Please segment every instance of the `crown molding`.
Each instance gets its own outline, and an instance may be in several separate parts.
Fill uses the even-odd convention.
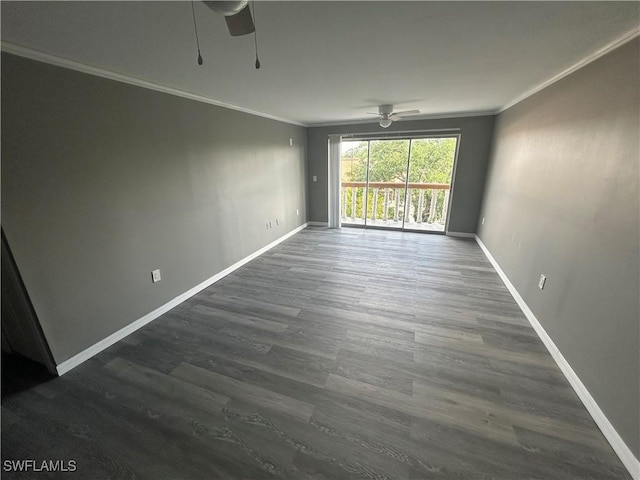
[[[132,85],[176,96],[233,110],[285,123],[307,128],[306,124],[256,111],[235,105],[215,100],[207,97],[155,83],[145,80],[67,59],[7,42],[3,41],[0,45],[0,49],[5,52],[49,64]]]
[[[592,53],[588,55],[573,65],[544,82],[514,99],[505,105],[496,112],[497,114],[501,113],[515,105],[534,95],[544,89],[600,58],[610,52],[631,41],[640,35],[640,29],[634,28]]]

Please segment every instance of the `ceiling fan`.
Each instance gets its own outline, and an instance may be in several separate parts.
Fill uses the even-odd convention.
[[[411,110],[396,112],[393,111],[393,105],[388,104],[384,105],[381,105],[378,107],[379,113],[373,113],[369,112],[369,114],[376,115],[380,117],[379,123],[381,127],[386,128],[390,126],[392,122],[397,120],[402,117],[414,115],[421,112],[418,110]]]
[[[251,12],[249,7],[248,0],[241,0],[237,1],[203,1],[205,5],[215,12],[224,15],[229,32],[233,36],[240,36],[249,34],[255,32],[255,27]]]
[[[258,56],[257,34],[254,21],[248,0],[237,0],[235,1],[202,1],[206,6],[215,12],[224,16],[229,32],[231,36],[241,36],[254,33],[254,43],[256,56],[255,63],[255,68],[259,69],[261,65]],[[198,65],[202,65],[203,61],[200,50],[195,10],[193,0],[191,0],[191,4],[198,56],[197,59]]]

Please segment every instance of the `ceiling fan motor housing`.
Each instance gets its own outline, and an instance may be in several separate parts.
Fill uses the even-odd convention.
[[[225,16],[231,16],[236,14],[248,5],[248,0],[240,0],[238,1],[207,1],[203,2],[207,6],[214,11]]]
[[[382,115],[387,115],[387,116],[393,113],[393,105],[387,104],[383,105],[380,105],[379,108],[379,114]]]

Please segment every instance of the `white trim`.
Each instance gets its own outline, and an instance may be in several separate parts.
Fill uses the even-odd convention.
[[[447,231],[446,234],[447,236],[465,238],[473,238],[477,237],[475,233],[461,232],[451,231]]]
[[[310,222],[307,222],[309,226],[324,227],[328,227],[328,222],[308,221]]]
[[[630,474],[633,479],[640,479],[640,462],[615,429],[582,382],[533,313],[492,255],[476,234],[475,239],[486,256],[540,338],[588,411]]]
[[[457,138],[454,155],[454,159],[451,174],[450,186],[449,191],[449,196],[447,208],[447,213],[445,223],[445,234],[449,233],[449,229],[451,216],[453,201],[454,200],[457,171],[457,167],[461,142],[462,138],[461,132],[454,136],[458,137]],[[408,177],[408,171],[407,174]]]
[[[451,119],[484,116],[494,116],[498,112],[495,110],[489,110],[485,111],[453,113],[433,114],[428,114],[403,117],[399,120],[394,120],[394,123],[400,122],[426,120],[447,119]],[[371,119],[367,119],[349,120],[318,123],[310,123],[305,126],[310,128],[338,126],[366,124],[372,124],[379,125],[379,121],[375,117]],[[379,132],[389,132],[381,127],[380,128]]]
[[[640,29],[634,28],[606,45],[585,57],[573,65],[544,82],[523,94],[517,97],[505,105],[496,112],[498,114],[508,109],[569,75],[582,68],[640,35]]]
[[[297,233],[307,227],[308,223],[305,223],[246,257],[187,291],[163,305],[103,339],[65,361],[57,365],[56,369],[59,376],[64,374],[140,328],[154,320],[194,295],[198,293],[244,265]]]
[[[16,55],[49,64],[77,71],[144,88],[168,94],[241,112],[273,120],[303,127],[308,127],[303,123],[279,117],[219,101],[196,94],[165,86],[145,80],[67,59],[7,42],[2,41],[0,50]]]

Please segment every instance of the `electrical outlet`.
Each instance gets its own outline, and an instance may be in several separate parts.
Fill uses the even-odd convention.
[[[317,182],[317,177],[315,174],[312,178],[313,183],[314,182]]]
[[[161,281],[161,276],[160,269],[156,269],[151,272],[152,278],[152,282],[155,283]]]
[[[299,213],[299,209],[296,209],[296,214],[298,217]]]
[[[538,284],[539,289],[542,290],[544,287],[546,280],[546,276],[542,274],[541,273],[540,278]]]
[[[485,217],[482,217],[482,221],[481,224],[484,225],[485,223]]]
[[[289,138],[289,145],[292,146],[293,146],[293,138]]]

